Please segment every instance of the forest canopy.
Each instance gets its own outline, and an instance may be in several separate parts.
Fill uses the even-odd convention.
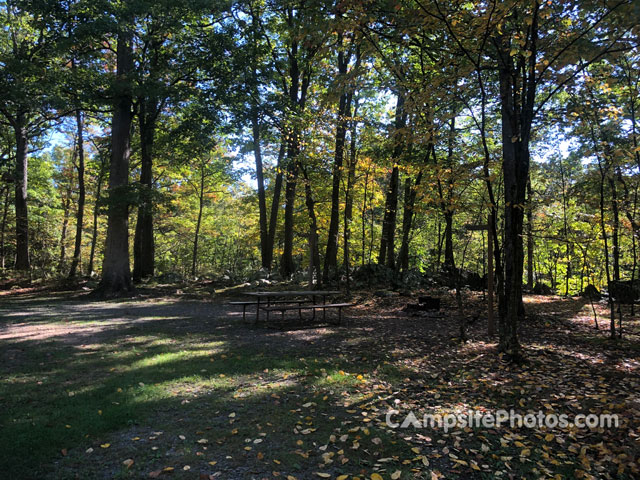
[[[638,278],[640,156],[638,114],[640,106],[640,4],[632,0],[487,1],[433,0],[362,0],[327,2],[312,0],[167,1],[4,0],[0,4],[0,266],[3,279],[98,278],[97,293],[108,296],[132,292],[136,283],[163,276],[240,283],[261,273],[274,280],[309,279],[314,286],[375,279],[397,285],[443,277],[459,284],[463,275],[495,278],[501,351],[518,354],[516,325],[522,314],[522,289],[545,289],[563,295],[581,294],[588,286],[611,291],[614,284]]]

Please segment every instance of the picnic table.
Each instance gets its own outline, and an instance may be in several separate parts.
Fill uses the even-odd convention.
[[[244,321],[247,306],[252,305],[256,305],[256,312],[255,323],[258,323],[260,319],[260,311],[266,312],[266,320],[268,323],[270,313],[274,311],[280,311],[282,320],[284,320],[285,311],[298,310],[298,316],[302,319],[302,310],[312,310],[312,319],[315,319],[317,309],[323,311],[323,320],[326,320],[326,309],[337,309],[340,322],[342,309],[355,305],[350,303],[326,303],[328,297],[340,295],[343,292],[336,290],[302,290],[300,291],[269,291],[247,292],[246,295],[253,297],[253,301],[243,302],[231,302],[231,304],[243,306],[243,319]]]

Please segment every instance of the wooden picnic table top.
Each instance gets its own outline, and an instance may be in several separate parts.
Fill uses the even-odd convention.
[[[307,296],[320,296],[337,295],[343,293],[340,291],[306,290],[303,291],[278,291],[268,292],[264,291],[258,292],[246,292],[246,296],[247,295],[263,298],[274,297],[284,297]]]

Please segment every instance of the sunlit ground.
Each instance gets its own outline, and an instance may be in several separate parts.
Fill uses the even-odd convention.
[[[606,304],[596,305],[601,330],[595,330],[591,305],[583,300],[533,296],[526,298],[528,321],[521,332],[528,360],[523,366],[510,366],[497,355],[494,341],[486,336],[484,318],[470,328],[467,344],[458,343],[455,311],[439,319],[407,316],[400,310],[406,299],[378,300],[363,295],[352,313],[354,326],[277,330],[243,324],[239,313],[209,301],[171,299],[89,303],[71,298],[20,297],[20,302],[0,302],[0,340],[2,354],[0,467],[4,478],[341,478],[493,478],[497,477],[636,478],[640,435],[639,358],[635,319],[626,321],[622,340],[609,341]],[[390,429],[384,422],[389,409],[417,414],[514,409],[524,413],[542,410],[548,413],[617,413],[621,418],[620,428],[607,430],[479,428],[467,429]],[[477,298],[468,298],[475,309],[483,307]]]

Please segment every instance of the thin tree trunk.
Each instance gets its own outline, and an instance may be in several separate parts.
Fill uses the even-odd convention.
[[[191,272],[191,274],[194,278],[196,275],[197,260],[199,237],[199,233],[201,225],[204,203],[205,174],[204,166],[201,175],[201,181],[199,195],[199,208],[195,232],[194,237],[193,250]]]
[[[334,160],[332,178],[331,211],[323,273],[323,282],[329,282],[330,273],[337,274],[337,260],[339,225],[340,199],[340,190],[344,152],[348,118],[353,95],[351,91],[343,91],[340,97],[337,115],[337,124],[336,128]],[[338,72],[337,77],[338,81],[343,81],[347,73],[348,65],[351,55],[349,52],[346,56],[342,47],[343,39],[341,34],[339,40],[340,47],[338,53]]]
[[[102,279],[96,293],[102,296],[112,296],[133,291],[131,279],[129,252],[128,209],[127,193],[128,189],[132,111],[132,96],[129,76],[133,68],[132,34],[128,29],[118,33],[117,58],[117,73],[116,78],[120,87],[114,90],[118,93],[114,100],[114,110],[112,122],[112,142],[109,184],[109,202],[108,219],[102,275]]]
[[[253,149],[255,161],[258,193],[259,213],[260,242],[261,248],[261,260],[262,268],[270,270],[270,256],[268,252],[269,246],[267,219],[266,194],[265,191],[263,166],[261,146],[261,135],[257,107],[255,104],[252,108],[252,113],[251,117],[253,138]]]
[[[92,232],[89,262],[88,267],[88,271],[89,275],[92,275],[94,271],[94,263],[98,232],[98,221],[101,198],[101,193],[105,170],[105,162],[103,157],[101,155],[101,162],[100,169],[98,174],[97,183],[93,213]]]
[[[300,79],[301,73],[298,62],[298,42],[293,41],[289,53],[289,76],[290,80],[289,93],[290,106],[294,109],[293,124],[287,140],[287,174],[285,190],[285,200],[284,243],[281,266],[282,274],[285,278],[294,273],[295,267],[293,260],[294,223],[294,206],[296,195],[296,188],[299,169],[300,140],[301,130],[298,115],[303,114],[306,98],[306,91],[308,87],[308,76],[304,78],[301,85]]]
[[[534,286],[534,267],[533,263],[534,253],[533,228],[533,211],[532,194],[531,179],[530,175],[527,184],[527,287],[530,292]]]
[[[383,220],[383,228],[378,259],[378,263],[386,265],[389,268],[395,270],[395,235],[397,211],[399,183],[399,169],[398,164],[404,145],[403,146],[404,129],[406,125],[407,115],[404,109],[404,105],[405,99],[403,93],[398,93],[395,116],[394,146],[392,160],[394,164],[392,170],[387,190],[385,204],[385,210]]]
[[[273,254],[278,215],[280,208],[280,199],[283,180],[283,176],[281,166],[284,156],[286,147],[286,143],[283,141],[280,146],[277,163],[277,171],[274,185],[274,189],[272,201],[268,232],[266,253],[267,255],[266,259],[267,269],[271,271],[273,260]]]
[[[81,110],[77,108],[76,113],[77,139],[77,154],[78,162],[77,166],[79,191],[76,218],[76,230],[73,257],[69,273],[69,279],[74,278],[81,260],[82,237],[84,217],[84,211],[86,198],[85,181],[84,177],[85,171],[84,132],[84,127],[83,116]]]
[[[9,186],[5,186],[4,191],[3,214],[0,229],[0,268],[4,270],[6,264],[5,239],[7,220],[10,198],[10,190]]]
[[[306,204],[310,222],[309,229],[310,254],[311,254],[310,262],[312,266],[312,271],[315,270],[315,277],[318,285],[321,284],[321,271],[318,236],[317,229],[317,218],[315,212],[315,202],[312,195],[312,192],[309,178],[305,169],[300,166],[305,180],[305,194]]]
[[[355,179],[357,159],[356,154],[357,152],[356,147],[357,123],[355,119],[358,108],[356,99],[353,115],[354,119],[351,122],[351,133],[348,170],[345,197],[344,230],[344,246],[343,250],[344,258],[343,262],[346,278],[346,284],[347,294],[350,294],[350,248],[351,226],[353,211],[353,199],[352,190]]]
[[[58,263],[58,271],[62,271],[64,267],[64,263],[66,259],[66,240],[69,218],[69,214],[71,199],[71,186],[69,185],[66,189],[64,198],[63,203],[63,222],[61,231],[60,244],[60,251]]]

